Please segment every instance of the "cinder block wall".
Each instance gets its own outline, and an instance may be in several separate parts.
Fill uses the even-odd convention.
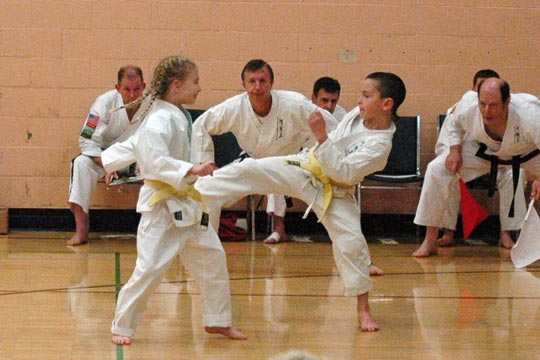
[[[114,86],[118,67],[132,62],[142,67],[149,83],[153,68],[162,56],[183,53],[199,63],[203,91],[195,108],[207,108],[241,91],[240,70],[247,60],[260,57],[270,62],[276,73],[275,88],[294,89],[309,95],[313,81],[321,75],[337,77],[343,86],[341,105],[349,109],[355,106],[360,80],[371,71],[395,71],[404,79],[408,88],[408,97],[400,112],[405,115],[420,114],[422,118],[422,168],[432,158],[436,134],[436,116],[455,102],[470,86],[474,72],[481,68],[493,68],[509,81],[513,92],[540,93],[540,2],[536,0],[456,0],[450,1],[380,0],[174,1],[0,0],[0,205],[12,208],[67,208],[70,159],[78,154],[77,138],[86,114],[95,97]],[[125,201],[129,191],[111,195],[102,187],[95,196],[94,207],[121,208],[135,204]]]

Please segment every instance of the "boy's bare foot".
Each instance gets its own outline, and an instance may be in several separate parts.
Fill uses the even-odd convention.
[[[77,246],[82,245],[88,243],[88,237],[80,236],[79,234],[75,234],[71,239],[67,241],[67,245],[72,246]]]
[[[376,266],[372,263],[369,266],[369,275],[372,276],[380,276],[384,274],[383,270]]]
[[[369,310],[367,311],[362,311],[358,313],[360,325],[360,330],[363,332],[374,332],[379,330],[379,326],[373,319]]]
[[[443,233],[442,237],[437,240],[437,242],[438,246],[445,247],[449,247],[454,245],[454,232],[451,230],[444,230]]]
[[[231,327],[204,327],[204,328],[207,333],[214,334],[220,334],[229,338],[229,339],[242,340],[247,340],[247,336],[239,331]]]
[[[515,244],[509,231],[501,231],[500,233],[500,237],[499,241],[498,246],[508,249],[511,249]]]
[[[413,258],[414,257],[420,258],[427,257],[438,254],[437,253],[437,245],[433,244],[429,244],[428,242],[424,240],[424,241],[418,249],[414,252],[412,254]]]
[[[360,324],[360,328],[362,332],[373,332],[379,330],[379,325],[374,321],[370,311],[369,302],[368,303],[369,297],[369,293],[365,293],[357,296],[357,309],[358,317]]]
[[[132,340],[131,339],[130,337],[113,334],[112,337],[112,342],[118,345],[131,345]]]

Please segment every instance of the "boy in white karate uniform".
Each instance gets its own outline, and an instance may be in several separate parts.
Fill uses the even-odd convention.
[[[291,196],[303,200],[311,206],[328,232],[333,244],[334,257],[348,296],[357,296],[357,309],[362,331],[377,331],[379,327],[372,317],[368,302],[368,293],[372,286],[369,275],[370,256],[366,241],[361,231],[360,212],[354,197],[355,187],[364,177],[385,167],[392,145],[392,138],[396,128],[393,122],[397,117],[397,110],[405,98],[406,90],[402,80],[393,73],[372,73],[363,81],[358,107],[347,114],[334,131],[328,134],[325,122],[319,111],[313,112],[309,118],[309,126],[317,141],[316,147],[294,155],[256,159],[247,159],[240,163],[232,164],[215,171],[213,176],[200,177],[195,185],[209,206],[216,202],[235,201],[249,194],[263,194],[274,193]]]

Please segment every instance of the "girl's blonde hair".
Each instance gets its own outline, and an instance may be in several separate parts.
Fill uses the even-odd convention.
[[[144,118],[148,113],[156,98],[161,98],[164,96],[172,82],[177,79],[181,81],[184,80],[191,71],[196,68],[196,64],[191,60],[183,56],[169,56],[162,59],[156,67],[154,71],[153,77],[149,91],[145,93],[139,98],[121,107],[113,110],[117,111],[123,108],[128,108],[142,102],[146,97],[150,96],[150,100],[146,108],[142,111],[137,120]]]

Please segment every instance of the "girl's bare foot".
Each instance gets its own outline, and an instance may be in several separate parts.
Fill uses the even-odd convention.
[[[383,270],[371,263],[369,266],[369,275],[372,276],[380,276],[384,274]]]
[[[127,336],[123,336],[114,334],[112,336],[112,342],[118,345],[131,345],[131,338]]]
[[[247,338],[248,337],[239,331],[231,327],[206,327],[204,328],[207,333],[214,334],[220,334],[229,338],[229,339],[242,340],[246,340]]]

